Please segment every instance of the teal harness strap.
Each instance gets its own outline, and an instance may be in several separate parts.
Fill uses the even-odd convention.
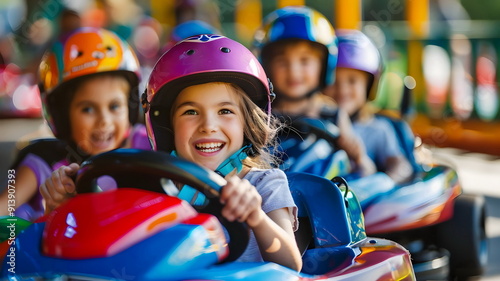
[[[223,177],[227,175],[235,169],[237,170],[237,173],[241,172],[243,165],[242,161],[248,157],[248,152],[251,148],[252,150],[252,145],[246,145],[236,152],[222,163],[221,163],[215,171],[215,172]]]
[[[243,165],[242,161],[248,157],[248,152],[252,149],[252,145],[246,145],[232,155],[222,163],[218,167],[215,172],[223,177],[224,177],[231,172],[236,169],[237,173],[241,172]],[[206,198],[204,194],[193,188],[185,184],[178,193],[177,197],[188,202],[194,206],[201,206],[205,204]],[[171,155],[177,157],[176,151],[175,150],[171,152]]]
[[[206,203],[206,199],[205,195],[194,188],[188,185],[184,185],[179,192],[177,196],[179,198],[190,203],[190,205],[195,206],[202,206]]]

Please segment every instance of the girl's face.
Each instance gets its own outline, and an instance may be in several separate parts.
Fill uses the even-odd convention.
[[[331,96],[338,104],[342,108],[350,115],[354,114],[356,112],[366,103],[369,74],[361,70],[346,68],[337,68],[336,73],[335,83],[327,94]]]
[[[206,84],[196,85],[185,88],[177,97],[173,107],[173,126],[175,146],[177,154],[181,157],[201,165],[209,169],[214,170],[225,160],[237,151],[242,148],[244,140],[244,131],[243,115],[241,109],[241,99],[232,87],[226,84],[220,83],[208,83]]]
[[[300,98],[316,88],[320,85],[320,78],[323,62],[322,64],[321,55],[319,51],[313,48],[307,42],[299,42],[288,47],[284,48],[283,52],[273,57],[269,66],[273,84],[277,91],[291,98]]]
[[[127,136],[130,126],[128,114],[128,84],[124,78],[111,76],[93,78],[83,82],[76,92],[74,97],[70,104],[70,122],[73,141],[88,154],[93,155],[111,150],[120,147]]]

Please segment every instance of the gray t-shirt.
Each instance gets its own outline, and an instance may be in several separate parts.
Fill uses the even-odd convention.
[[[257,188],[258,191],[262,198],[262,210],[266,213],[283,208],[288,208],[294,231],[298,229],[297,208],[294,202],[289,189],[287,177],[283,171],[278,169],[258,169],[252,168],[244,178]],[[250,232],[250,239],[247,248],[237,261],[246,262],[256,262],[263,261],[260,251],[253,232]]]
[[[355,131],[361,138],[366,148],[366,151],[368,155],[374,162],[379,170],[383,171],[388,167],[385,167],[387,159],[390,157],[396,157],[404,154],[399,145],[397,137],[393,127],[389,122],[383,119],[375,118],[371,118],[370,120],[363,122],[354,122],[353,127]]]

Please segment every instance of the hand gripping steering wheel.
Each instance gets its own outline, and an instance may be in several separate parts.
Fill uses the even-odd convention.
[[[213,172],[192,162],[180,159],[163,152],[132,149],[117,149],[91,157],[83,163],[76,179],[76,189],[77,193],[99,192],[100,190],[97,185],[97,179],[102,176],[109,176],[114,179],[118,187],[130,187],[163,193],[165,192],[160,183],[162,178],[167,178],[179,183],[186,184],[196,189],[205,195],[209,203],[202,207],[195,207],[199,212],[208,213],[216,216],[228,232],[230,240],[228,244],[229,254],[223,262],[233,261],[243,253],[247,246],[249,238],[248,225],[236,221],[230,222],[223,217],[221,213],[223,206],[218,199],[222,188],[226,183],[225,179]]]

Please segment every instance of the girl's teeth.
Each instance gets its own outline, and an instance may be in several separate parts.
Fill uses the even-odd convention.
[[[94,135],[94,137],[93,137],[95,141],[101,142],[103,141],[107,141],[111,139],[111,135]]]
[[[214,152],[220,150],[219,148],[212,148],[210,149],[200,149],[201,151],[206,152]]]
[[[196,148],[203,152],[214,152],[220,150],[223,144],[221,143],[204,143],[202,144],[198,144],[197,143]]]

